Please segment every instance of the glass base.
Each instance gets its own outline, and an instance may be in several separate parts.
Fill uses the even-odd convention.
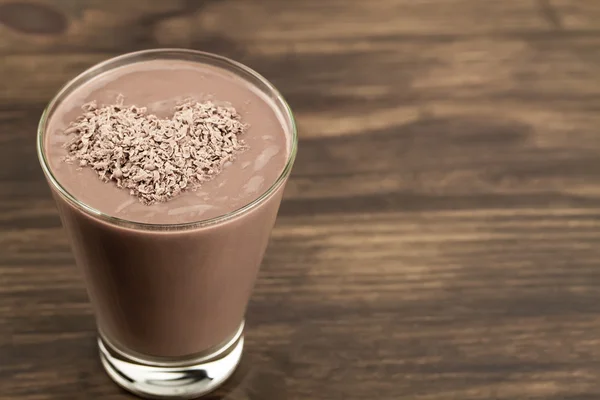
[[[244,342],[243,329],[243,322],[236,335],[229,341],[219,348],[207,355],[189,360],[162,363],[153,361],[147,362],[135,356],[129,356],[114,346],[100,334],[98,341],[101,361],[104,368],[112,380],[123,388],[141,397],[152,399],[194,399],[213,391],[225,382],[233,373],[240,361]]]

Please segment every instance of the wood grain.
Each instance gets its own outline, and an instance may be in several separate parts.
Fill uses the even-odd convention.
[[[300,151],[249,311],[245,360],[230,382],[209,399],[255,400],[338,399],[425,400],[600,399],[600,174],[600,2],[585,0],[396,0],[210,1],[0,0],[0,240],[0,400],[130,399],[103,374],[95,352],[93,315],[35,156],[34,139],[40,111],[63,83],[94,63],[120,53],[151,47],[187,47],[220,53],[250,65],[273,81],[290,101],[300,126]]]

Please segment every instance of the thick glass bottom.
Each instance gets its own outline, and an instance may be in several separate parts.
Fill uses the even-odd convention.
[[[123,388],[141,397],[152,399],[194,399],[213,391],[225,382],[233,373],[240,361],[244,342],[242,323],[236,335],[229,341],[209,354],[191,359],[184,359],[173,362],[167,362],[145,361],[138,356],[129,356],[122,349],[118,349],[100,335],[98,341],[101,361],[105,370],[112,380]]]

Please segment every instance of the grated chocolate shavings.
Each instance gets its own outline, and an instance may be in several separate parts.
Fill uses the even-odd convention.
[[[246,131],[247,126],[241,122],[241,117],[233,107],[218,106],[209,101],[201,103],[189,101],[176,107],[172,118],[160,119],[154,115],[146,113],[146,108],[123,105],[123,97],[119,96],[115,105],[98,107],[95,102],[86,103],[82,108],[84,113],[65,130],[66,135],[75,135],[74,139],[66,144],[67,151],[66,162],[94,169],[102,181],[116,183],[117,187],[127,189],[143,203],[147,205],[167,201],[187,190],[194,189],[218,174],[225,163],[233,161],[237,153],[245,149],[245,144],[238,137]]]

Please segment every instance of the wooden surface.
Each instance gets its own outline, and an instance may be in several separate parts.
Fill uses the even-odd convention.
[[[257,69],[280,88],[296,112],[300,129],[300,151],[249,311],[246,354],[232,381],[209,399],[328,400],[357,399],[399,400],[600,399],[600,1],[591,0],[245,0],[199,1],[33,0],[13,2],[0,0],[0,400],[130,399],[104,375],[96,355],[93,315],[34,152],[35,129],[42,109],[63,82],[92,64],[116,54],[151,47],[188,47],[228,55]]]

